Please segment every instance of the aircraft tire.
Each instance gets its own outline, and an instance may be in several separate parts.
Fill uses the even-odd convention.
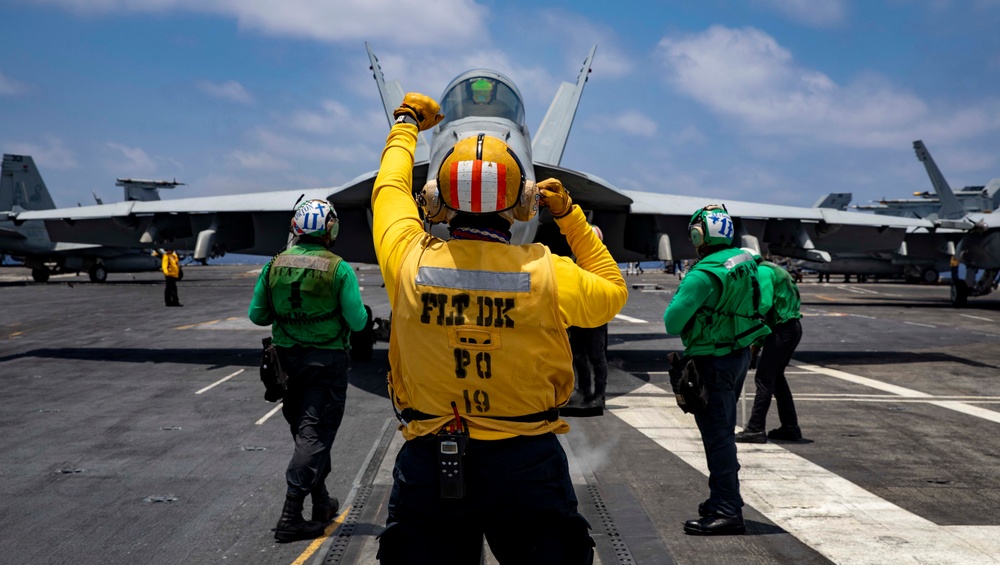
[[[921,280],[926,283],[931,284],[936,284],[939,279],[939,273],[934,269],[924,269],[921,274]]]
[[[32,268],[32,277],[34,281],[40,283],[44,283],[48,281],[51,273],[49,269],[45,267],[41,267],[37,268]]]
[[[105,267],[100,263],[96,263],[90,268],[88,272],[89,278],[91,282],[100,283],[106,282],[107,278],[107,271]]]
[[[968,293],[968,288],[964,280],[956,280],[952,282],[951,289],[951,302],[954,307],[959,308],[965,307],[967,303]]]

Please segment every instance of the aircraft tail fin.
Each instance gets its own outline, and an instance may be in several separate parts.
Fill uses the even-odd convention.
[[[813,206],[813,208],[823,208],[841,210],[846,210],[853,197],[853,193],[828,193],[817,201]]]
[[[536,162],[559,166],[574,118],[586,83],[591,69],[591,64],[598,46],[594,45],[584,62],[577,80],[576,84],[563,82],[545,115],[532,143],[532,150],[533,158]]]
[[[938,215],[939,219],[949,219],[962,218],[965,214],[964,208],[957,198],[934,161],[922,140],[915,140],[913,146],[917,157],[924,165],[936,193],[942,205]]]
[[[367,41],[365,44],[374,78],[379,91],[390,129],[394,123],[393,112],[400,106],[405,96],[400,81],[386,81],[378,60]],[[429,160],[430,147],[423,136],[418,136],[417,146],[415,150],[414,162],[418,163]]]
[[[0,173],[0,211],[29,210],[45,210],[54,209],[55,205],[32,158],[26,155],[3,154],[2,173]]]
[[[989,181],[983,190],[985,196],[991,204],[991,211],[1000,209],[1000,178],[994,178]]]

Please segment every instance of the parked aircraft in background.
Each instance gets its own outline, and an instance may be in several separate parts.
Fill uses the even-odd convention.
[[[996,289],[1000,280],[1000,214],[992,213],[1000,202],[1000,178],[993,179],[982,187],[966,187],[958,193],[963,195],[961,199],[952,190],[922,141],[917,139],[913,144],[918,159],[924,164],[933,187],[941,203],[941,207],[934,219],[941,229],[962,230],[961,236],[956,247],[952,264],[951,303],[958,307],[966,305],[968,297],[984,296]],[[958,264],[966,265],[964,277],[959,277]]]
[[[671,261],[696,257],[688,238],[688,220],[693,212],[706,204],[723,202],[735,221],[735,234],[742,245],[793,258],[829,261],[831,254],[892,252],[901,246],[907,228],[934,227],[929,220],[882,216],[831,209],[782,206],[700,196],[681,196],[620,190],[599,177],[560,166],[563,153],[597,46],[589,52],[575,83],[562,83],[533,140],[529,134],[521,95],[512,81],[498,72],[482,69],[469,71],[452,80],[439,99],[445,119],[433,129],[421,135],[414,168],[414,190],[419,190],[458,138],[481,133],[502,138],[525,166],[527,179],[558,178],[604,234],[604,241],[618,263],[652,260]],[[165,240],[184,248],[193,248],[196,260],[210,253],[236,252],[272,256],[287,243],[290,212],[300,198],[326,198],[336,206],[342,227],[335,251],[351,262],[375,262],[371,233],[370,195],[377,171],[371,171],[339,187],[183,199],[153,202],[130,202],[20,214],[19,220],[42,220],[55,240],[126,246],[161,246]],[[514,243],[540,241],[561,252],[567,247],[550,216],[544,211],[530,221],[517,223],[512,229]],[[389,123],[404,94],[397,81],[386,82],[376,57],[368,47],[368,56]]]
[[[121,247],[112,247],[90,244],[54,242],[50,238],[41,220],[15,220],[10,218],[26,211],[38,211],[55,209],[54,203],[31,156],[4,154],[0,178],[0,255],[6,255],[31,269],[33,280],[46,283],[52,273],[77,272],[86,271],[93,282],[105,282],[108,272],[132,272],[156,270],[161,266],[159,260],[151,257],[148,252]],[[130,179],[119,179],[118,186],[124,187],[126,199],[147,201],[158,199],[158,188],[171,188],[182,183],[159,181],[137,181]]]
[[[797,266],[825,275],[844,275],[846,281],[853,275],[860,282],[865,282],[869,277],[882,278],[902,277],[908,282],[919,282],[936,283],[939,279],[939,272],[949,271],[951,258],[955,252],[955,245],[965,232],[958,230],[937,228],[918,227],[909,228],[900,247],[896,250],[866,253],[841,253],[833,256],[831,262],[800,261]],[[935,219],[941,206],[935,202],[929,209],[925,203],[930,200],[919,200],[920,207],[903,200],[882,200],[883,206],[850,206],[854,209],[870,211],[882,215],[918,218]],[[852,197],[852,193],[832,193],[820,199],[815,206],[847,209]]]

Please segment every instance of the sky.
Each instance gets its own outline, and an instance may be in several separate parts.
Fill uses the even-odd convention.
[[[33,157],[58,206],[92,205],[94,192],[107,203],[123,198],[115,178],[175,179],[186,184],[163,194],[164,199],[337,186],[376,168],[388,127],[363,44],[370,43],[388,79],[400,80],[403,89],[439,97],[449,81],[465,70],[486,67],[510,76],[524,95],[528,127],[535,132],[561,82],[574,82],[591,46],[598,45],[593,66],[561,164],[602,178],[621,189],[810,207],[828,192],[852,192],[855,205],[932,189],[911,142],[922,138],[952,186],[983,185],[1000,173],[1000,0],[667,0],[634,2],[403,0],[0,0],[4,32],[0,36],[0,150]]]

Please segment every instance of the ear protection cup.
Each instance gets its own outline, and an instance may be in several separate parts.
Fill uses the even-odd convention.
[[[441,197],[437,181],[435,180],[428,180],[415,198],[416,202],[424,210],[424,218],[432,224],[446,222],[455,216],[455,212],[446,207]]]
[[[330,238],[331,242],[336,240],[339,234],[339,220],[335,214],[333,217],[328,219],[326,226],[326,231]]]
[[[523,188],[516,204],[512,207],[499,213],[501,217],[503,217],[512,223],[515,221],[528,221],[537,213],[538,207],[539,194],[534,181],[529,180],[525,180]]]
[[[689,238],[692,244],[696,247],[700,247],[704,242],[704,231],[702,225],[690,225],[689,228]]]

